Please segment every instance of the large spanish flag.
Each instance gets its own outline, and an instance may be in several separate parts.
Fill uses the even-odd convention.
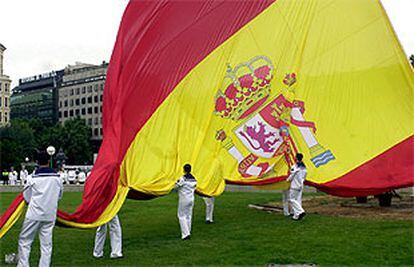
[[[203,195],[216,196],[222,193],[226,183],[257,185],[273,184],[284,180],[296,152],[303,152],[308,170],[308,183],[334,195],[345,196],[360,196],[380,193],[391,189],[414,185],[413,170],[413,104],[414,76],[380,2],[374,0],[294,1],[290,0],[248,1],[131,1],[125,11],[109,67],[104,96],[104,140],[91,176],[86,183],[82,203],[73,214],[59,212],[58,220],[65,225],[80,227],[95,227],[110,220],[120,209],[126,197],[145,198],[167,195],[182,172],[182,166],[186,163],[192,164],[198,183],[197,191]],[[6,215],[12,218],[12,210],[19,211],[20,205],[15,202]],[[3,223],[3,233],[7,230]]]

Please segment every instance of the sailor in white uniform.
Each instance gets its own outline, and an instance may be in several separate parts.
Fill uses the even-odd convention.
[[[300,152],[296,156],[296,163],[291,169],[290,174],[287,180],[291,183],[289,193],[290,191],[289,200],[290,204],[293,211],[293,215],[292,220],[299,220],[303,218],[306,214],[302,206],[302,199],[303,185],[306,178],[307,172],[305,164],[302,162],[303,156]]]
[[[23,267],[29,266],[29,262],[31,247],[33,241],[37,233],[39,233],[41,257],[40,256],[39,266],[44,267],[50,266],[52,253],[52,239],[53,229],[55,224],[58,201],[62,197],[63,187],[58,174],[52,169],[48,167],[49,155],[45,152],[39,152],[37,159],[40,166],[32,176],[28,179],[23,192],[24,198],[28,204],[28,207],[19,238],[18,245],[18,253],[19,255],[18,266]]]
[[[25,168],[25,166],[22,166],[22,168],[20,172],[20,178],[22,185],[26,184],[26,181],[28,176],[28,172]]]
[[[194,203],[194,192],[196,188],[197,182],[195,178],[191,173],[191,165],[185,163],[184,168],[184,175],[177,181],[175,186],[177,190],[179,195],[178,212],[177,214],[181,230],[181,234],[182,240],[190,239],[191,234],[192,214]]]
[[[10,185],[16,185],[17,183],[17,173],[14,169],[14,167],[11,167],[11,169],[9,173],[9,177]]]
[[[110,258],[123,258],[122,249],[122,230],[120,222],[118,215],[115,215],[109,222],[105,224],[98,227],[96,232],[94,249],[93,254],[94,257],[99,258],[103,257],[104,253],[103,252],[107,231],[107,227],[109,226],[109,232],[111,247],[111,251]]]
[[[206,219],[205,219],[207,224],[209,224],[213,223],[213,218],[214,206],[215,198],[213,197],[203,197],[204,203],[205,201],[206,211]]]

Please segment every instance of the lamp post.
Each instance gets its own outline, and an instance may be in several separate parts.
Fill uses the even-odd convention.
[[[52,158],[55,153],[56,152],[55,147],[51,146],[48,146],[46,150],[47,152],[50,156],[50,168],[52,168],[53,167]]]

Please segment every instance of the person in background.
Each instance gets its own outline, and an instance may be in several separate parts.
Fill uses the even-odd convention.
[[[107,228],[109,225],[109,232],[111,247],[111,251],[110,258],[123,258],[122,249],[122,230],[121,225],[119,219],[116,214],[109,222],[98,227],[96,232],[95,239],[93,254],[94,258],[102,258],[104,254],[103,250],[106,238],[107,232]]]
[[[67,182],[67,172],[63,169],[65,168],[61,168],[58,173],[63,184],[66,184]]]
[[[53,229],[55,224],[58,201],[62,197],[63,187],[59,176],[53,169],[49,168],[49,155],[44,151],[40,151],[37,156],[39,167],[32,176],[28,179],[23,191],[24,200],[29,204],[19,237],[18,246],[18,267],[24,267],[29,266],[29,262],[31,246],[37,233],[39,234],[41,257],[40,256],[39,266],[44,267],[50,266],[52,253],[52,241]]]
[[[179,197],[178,210],[177,215],[179,222],[181,230],[181,236],[182,240],[186,240],[190,239],[191,235],[192,214],[194,203],[194,192],[196,188],[197,182],[195,178],[191,173],[191,164],[185,164],[183,168],[184,170],[184,174],[176,183],[175,188],[177,189]]]
[[[80,184],[84,184],[86,180],[86,175],[83,169],[81,169],[79,170],[78,179],[78,183]]]
[[[292,220],[301,220],[306,214],[301,204],[302,195],[303,189],[303,185],[306,178],[307,172],[306,166],[303,162],[303,155],[300,153],[296,153],[296,164],[292,166],[289,177],[287,179],[288,182],[290,182],[289,199],[293,212]]]
[[[26,170],[25,166],[22,166],[22,169],[20,171],[20,178],[22,185],[26,184],[27,179],[28,175],[28,171]]]
[[[14,167],[11,167],[10,171],[8,175],[9,181],[10,181],[10,185],[16,185],[17,183],[18,174],[17,173],[14,169]]]
[[[207,224],[212,224],[214,220],[213,219],[214,206],[215,198],[213,197],[203,197],[204,203],[205,201],[206,211],[206,218],[205,220]]]

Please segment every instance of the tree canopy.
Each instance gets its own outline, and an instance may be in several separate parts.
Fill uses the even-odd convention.
[[[0,169],[8,169],[12,166],[17,167],[28,157],[32,161],[37,151],[46,149],[47,146],[51,145],[55,147],[57,152],[61,147],[67,158],[66,164],[90,164],[92,161],[92,156],[91,131],[90,127],[86,125],[84,119],[77,118],[66,121],[64,125],[58,124],[52,126],[46,125],[39,119],[26,120],[16,119],[11,121],[10,125],[0,128]]]

